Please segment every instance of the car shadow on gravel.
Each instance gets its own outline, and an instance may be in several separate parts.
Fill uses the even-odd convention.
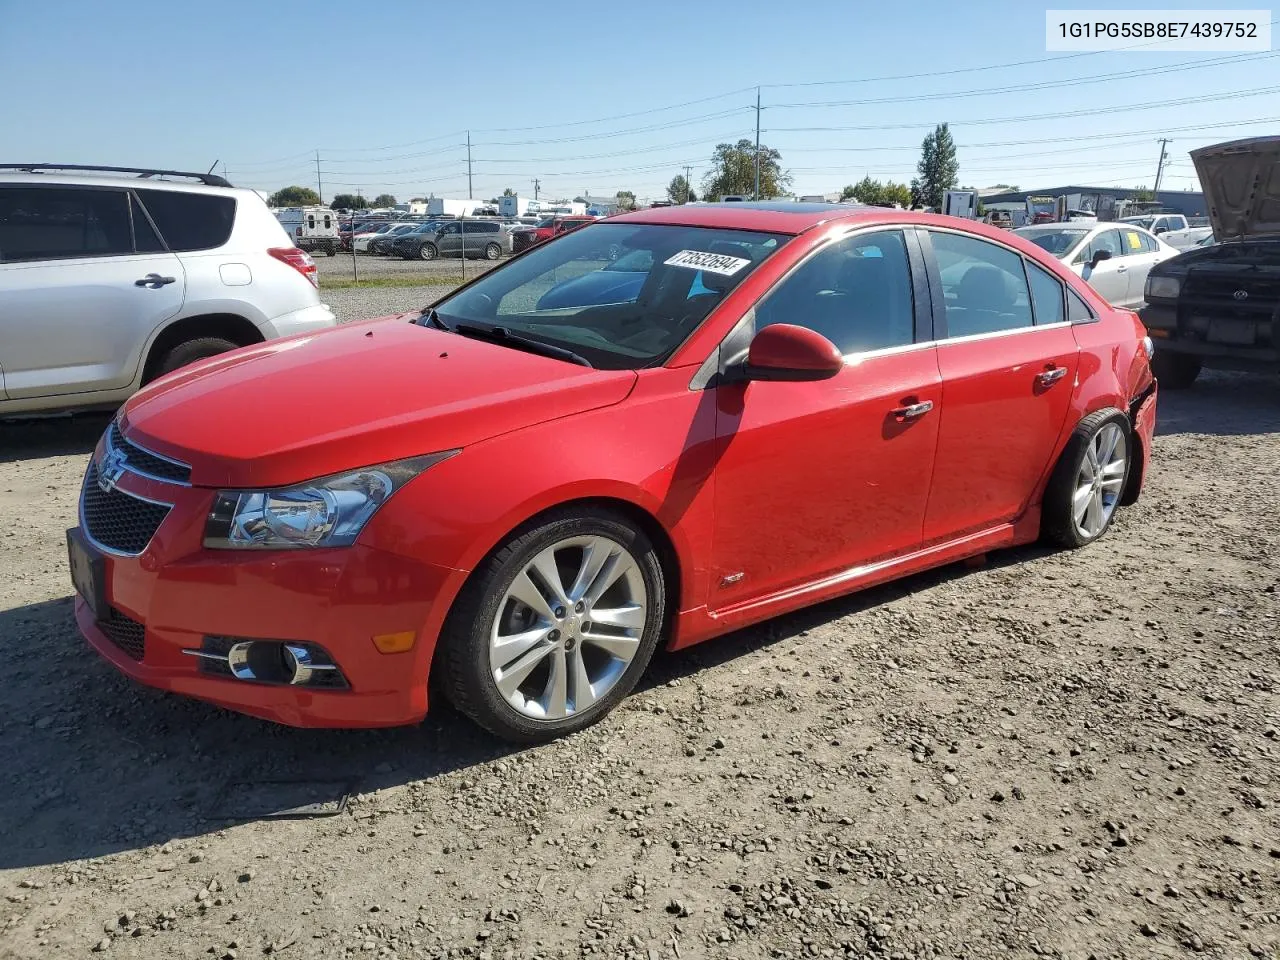
[[[1195,434],[1219,436],[1236,436],[1280,433],[1280,376],[1219,371],[1204,371],[1189,390],[1162,390],[1159,395],[1157,410],[1157,434],[1163,436],[1183,434]]]
[[[0,793],[0,870],[47,865],[126,852],[174,839],[205,835],[255,816],[219,817],[232,784],[304,780],[349,783],[356,793],[401,786],[500,759],[521,750],[491,737],[436,698],[430,717],[420,726],[368,731],[302,730],[275,725],[138,685],[114,670],[86,645],[74,626],[72,599],[68,597],[0,611],[0,655],[7,661],[6,710],[0,717],[0,741],[5,747],[5,777],[11,788]],[[966,564],[954,564],[753,626],[684,651],[657,656],[638,692],[707,670],[829,622],[967,574]],[[1038,547],[992,553],[992,566],[1023,562],[1043,553]]]
[[[60,456],[85,455],[91,453],[110,421],[111,413],[86,413],[73,416],[19,420],[0,420],[0,464]]]

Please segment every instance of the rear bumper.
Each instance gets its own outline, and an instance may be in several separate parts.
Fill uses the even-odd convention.
[[[273,339],[330,328],[337,325],[337,320],[329,306],[321,302],[274,318],[261,325],[261,329],[266,339]]]
[[[1121,500],[1122,504],[1129,504],[1136,501],[1144,488],[1152,457],[1158,393],[1158,383],[1153,380],[1143,393],[1133,400],[1129,408],[1130,419],[1133,429],[1139,440],[1138,458],[1136,456],[1136,469],[1132,471]]]

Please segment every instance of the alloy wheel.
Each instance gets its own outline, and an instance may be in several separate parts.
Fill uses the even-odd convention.
[[[1072,517],[1079,535],[1089,539],[1096,537],[1104,530],[1119,502],[1126,474],[1128,445],[1124,432],[1117,423],[1111,422],[1102,426],[1087,445],[1081,463],[1072,500]]]
[[[638,653],[647,619],[647,597],[643,573],[634,556],[622,545],[608,537],[593,535],[563,539],[538,552],[515,577],[499,603],[488,641],[491,676],[501,696],[523,717],[542,721],[562,720],[586,710],[616,685]]]

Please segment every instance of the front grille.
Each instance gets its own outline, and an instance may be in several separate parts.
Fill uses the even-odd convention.
[[[111,447],[124,453],[127,464],[130,468],[155,478],[185,484],[190,482],[190,467],[167,460],[137,446],[125,439],[119,428],[117,423],[113,421],[109,429],[108,442]]]
[[[137,555],[144,550],[172,507],[141,500],[115,488],[104,492],[98,484],[99,473],[97,464],[90,464],[83,489],[81,506],[85,528],[90,537],[102,546],[122,554]]]
[[[145,628],[143,624],[127,616],[114,608],[110,608],[108,617],[98,622],[98,626],[110,641],[118,648],[135,661],[142,661],[145,653]]]

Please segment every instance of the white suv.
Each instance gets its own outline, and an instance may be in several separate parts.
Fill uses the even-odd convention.
[[[319,299],[315,262],[295,245],[259,194],[211,175],[118,168],[0,164],[0,417],[118,404],[151,380],[188,363],[252,343],[333,326],[336,318]]]

